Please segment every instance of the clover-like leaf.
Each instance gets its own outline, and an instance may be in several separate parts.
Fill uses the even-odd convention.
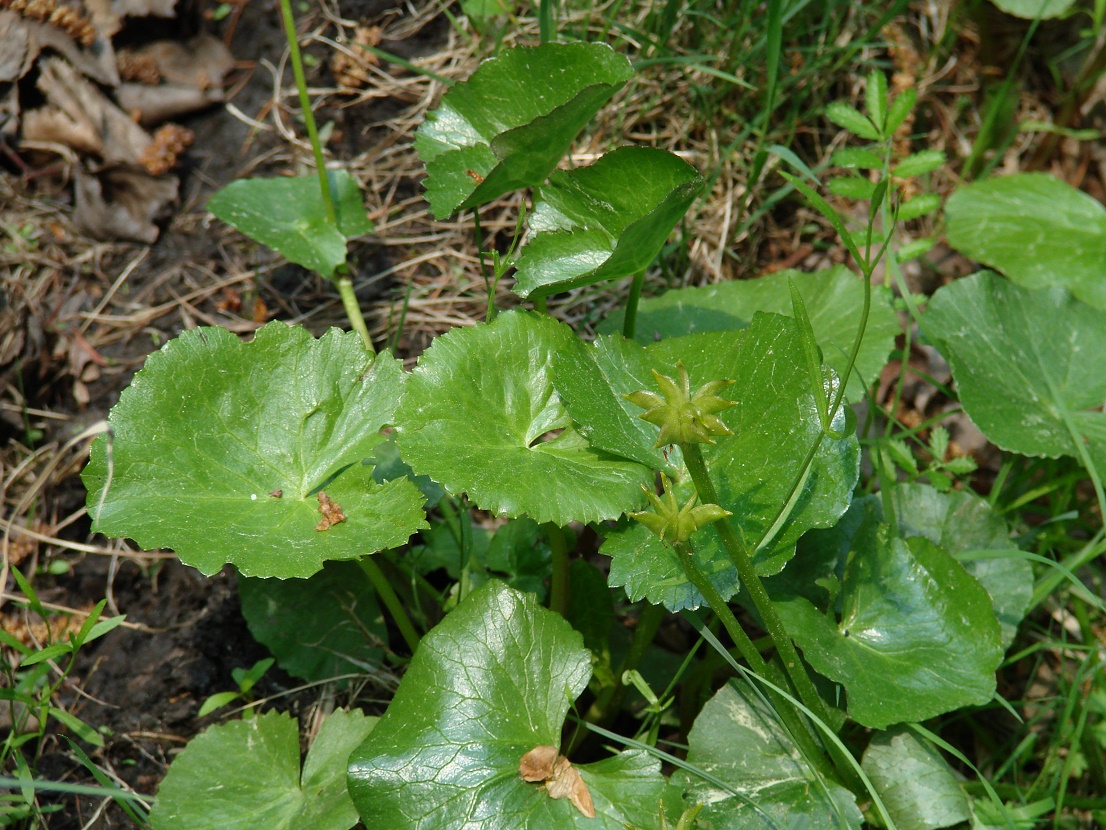
[[[794,367],[803,365],[804,351],[794,320],[777,315],[757,314],[748,330],[708,333],[661,341],[645,350],[655,366],[671,366],[682,360],[695,385],[719,378],[736,379],[725,395],[737,403],[717,415],[734,434],[700,446],[719,493],[718,505],[734,514],[729,520],[751,549],[762,539],[768,539],[752,556],[759,573],[766,575],[778,572],[793,554],[796,540],[809,528],[831,526],[848,507],[859,470],[859,449],[855,436],[837,439],[824,437],[784,519],[774,527],[802,473],[804,459],[820,433],[821,424],[808,376]],[[629,526],[609,532],[601,552],[612,556],[611,584],[624,586],[633,600],[645,598],[674,610],[700,605],[703,599],[685,576],[675,552],[645,528]],[[732,597],[738,588],[736,571],[713,529],[707,527],[690,537],[698,565],[724,598]],[[682,504],[692,493],[687,475],[677,475],[676,494]],[[839,410],[832,428],[843,434],[846,416]]]
[[[407,478],[376,484],[371,467],[360,464],[382,440],[379,430],[391,421],[405,380],[399,362],[389,355],[369,356],[357,335],[332,330],[317,341],[304,329],[275,322],[260,328],[251,344],[220,328],[203,328],[183,333],[149,358],[110,414],[111,435],[97,438],[82,478],[89,492],[87,508],[99,533],[132,538],[145,548],[172,547],[183,562],[211,575],[229,561],[247,576],[308,577],[329,560],[349,559],[402,544],[425,523],[421,495]],[[321,531],[319,488],[348,518]]]
[[[1079,300],[1106,311],[1106,207],[1093,197],[1050,175],[1039,173],[1024,173],[1008,176],[991,178],[960,188],[948,200],[945,213],[948,243],[964,254],[1001,271],[1012,281],[1028,289],[1060,287],[1068,289]],[[1041,0],[1025,0],[1040,5]],[[1058,7],[1061,0],[1052,0]]]
[[[959,824],[970,819],[969,801],[954,772],[932,745],[923,741],[910,731],[900,729],[876,734],[864,754],[862,764],[896,826],[902,830],[934,830]]]
[[[415,146],[427,169],[427,196],[433,214],[442,219],[455,211],[488,202],[509,191],[541,184],[557,165],[581,129],[633,74],[629,61],[602,43],[550,43],[535,47],[516,47],[484,62],[466,82],[452,86],[416,133]]]
[[[923,720],[968,705],[988,703],[995,691],[995,672],[1003,656],[1000,633],[989,595],[952,557],[923,537],[899,538],[890,527],[869,520],[859,529],[842,581],[842,610],[840,623],[801,597],[775,602],[787,629],[811,665],[822,674],[844,685],[850,717],[863,725],[881,729],[895,723]]]
[[[346,170],[328,171],[331,194],[336,209],[337,227],[328,220],[318,178],[314,175],[285,178],[247,178],[232,182],[212,196],[207,206],[217,217],[249,237],[275,250],[290,261],[330,278],[338,267],[345,263],[348,239],[372,232],[373,226],[367,216],[358,183]]]
[[[689,788],[688,801],[705,804],[700,817],[716,830],[768,830],[779,827],[804,827],[813,830],[841,830],[861,827],[862,817],[852,793],[837,783],[819,780],[819,774],[811,768],[764,696],[748,686],[732,681],[721,687],[698,715],[688,737],[688,763],[725,785],[726,789],[689,773],[684,776]]]
[[[404,458],[417,473],[428,475],[454,494],[465,493],[482,508],[511,517],[526,514],[540,523],[554,522],[563,526],[574,520],[587,522],[611,519],[643,503],[640,487],[653,479],[649,468],[596,451],[574,427],[554,387],[551,373],[554,354],[576,338],[567,326],[543,315],[513,310],[499,315],[493,323],[455,330],[437,338],[424,354],[409,381],[397,418],[398,443]]]
[[[590,674],[591,654],[583,645],[581,636],[562,617],[539,606],[535,598],[492,581],[471,594],[423,639],[391,704],[372,735],[350,756],[349,791],[366,827],[396,830],[445,830],[462,826],[476,830],[551,830],[570,827],[622,830],[627,826],[652,826],[665,782],[658,763],[640,751],[629,751],[592,764],[574,764],[590,794],[597,817],[588,819],[567,799],[552,799],[544,783],[523,781],[519,761],[537,747],[561,747],[561,729],[570,704],[584,690]]]
[[[1106,312],[1082,304],[1062,289],[1029,290],[1016,285],[992,273],[984,272],[954,282],[935,293],[923,319],[924,330],[948,359],[964,409],[986,436],[1001,448],[1026,455],[1053,457],[1065,455],[1081,457],[1078,447],[1082,444],[1099,470],[1106,470],[1106,415],[1100,410],[1106,395]]]
[[[607,154],[588,167],[552,173],[549,184],[539,188],[529,220],[531,237],[518,258],[515,292],[524,297],[538,297],[609,279],[617,279],[647,269],[660,251],[666,239],[703,188],[704,181],[692,166],[667,151],[641,147],[624,147]]]
[[[239,577],[238,584],[242,613],[254,638],[267,647],[285,672],[309,681],[321,681],[343,674],[367,671],[382,660],[388,633],[371,584],[356,562],[328,562],[321,571],[304,580],[286,580]]]
[[[791,316],[792,310],[789,280],[796,286],[809,313],[811,324],[826,364],[839,374],[843,372],[856,335],[863,298],[863,283],[845,267],[834,268],[809,274],[785,271],[758,278],[669,291],[659,297],[643,299],[639,305],[635,338],[645,346],[659,339],[703,332],[742,329],[748,326],[755,311],[771,312]],[[870,314],[853,373],[846,385],[846,394],[851,401],[861,400],[865,386],[875,381],[886,362],[901,326],[891,306],[890,293],[884,288],[874,287]],[[619,313],[604,321],[599,330],[606,332],[621,330],[623,315]]]
[[[323,722],[300,771],[299,729],[295,720],[285,714],[268,712],[249,719],[213,726],[191,740],[171,765],[158,790],[158,797],[150,817],[153,830],[193,830],[212,827],[221,830],[305,830],[347,830],[357,823],[357,814],[346,788],[346,763],[350,753],[375,727],[377,718],[336,710]]]

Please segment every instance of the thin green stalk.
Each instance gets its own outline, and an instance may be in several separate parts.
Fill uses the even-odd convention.
[[[328,222],[337,229],[338,224],[336,210],[333,200],[323,152],[312,110],[296,32],[295,23],[290,0],[280,0],[281,9],[293,73],[298,92],[305,125],[316,163],[316,169]]]
[[[752,598],[768,633],[781,657],[785,669],[805,705],[818,715],[820,719],[827,720],[829,715],[808,674],[760,579],[744,546],[727,517],[712,523],[738,572],[739,578]],[[719,504],[718,495],[711,480],[699,444],[681,444],[685,462],[703,504]],[[760,655],[750,642],[750,649]]]
[[[674,547],[689,580],[703,596],[721,622],[737,648],[755,674],[767,679],[771,673],[768,665],[730,609],[709,580],[698,567],[688,543],[675,542]],[[809,762],[823,775],[832,779],[835,775],[835,770],[824,752],[815,742],[799,714],[787,701],[772,693],[773,703],[782,721],[795,742]]]
[[[352,281],[347,272],[343,268],[335,281],[343,306],[352,327],[360,336],[367,351],[371,354],[375,354],[375,350],[365,321],[355,294]]]
[[[554,6],[555,0],[539,0],[539,17],[540,39],[541,45],[555,41],[556,31],[554,17]]]
[[[645,271],[643,270],[633,276],[625,309],[623,335],[627,339],[633,339],[636,331],[636,322],[638,307],[644,281]]]
[[[420,637],[413,625],[406,611],[387,578],[371,556],[364,556],[359,559],[358,563],[368,578],[391,615],[412,654],[416,651],[420,641]]]
[[[280,5],[292,69],[297,89],[304,121],[315,162],[317,176],[327,221],[334,228],[338,229],[338,219],[323,151],[309,96],[290,0],[280,0]],[[360,335],[369,354],[375,354],[363,315],[356,299],[348,272],[344,264],[338,268],[338,275],[335,279],[344,309],[352,327]]]
[[[393,355],[397,352],[399,340],[405,325],[406,318],[409,308],[410,299],[414,284],[413,279],[409,279],[405,290],[403,303],[401,307],[400,315],[389,346],[389,350]]]
[[[569,579],[569,564],[567,543],[564,530],[553,523],[548,523],[545,528],[552,555],[552,573],[549,609],[563,616],[567,610]]]

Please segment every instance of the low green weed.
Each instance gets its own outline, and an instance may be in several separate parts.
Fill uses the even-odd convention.
[[[823,198],[811,173],[787,178],[837,229],[864,278],[842,269],[679,291],[639,302],[640,276],[706,184],[694,167],[658,149],[618,148],[586,168],[555,170],[577,134],[634,73],[628,61],[603,45],[550,43],[505,51],[448,92],[417,134],[431,210],[440,219],[524,187],[535,189],[526,241],[506,259],[516,268],[516,292],[538,310],[490,310],[485,323],[438,336],[412,372],[356,335],[333,330],[316,339],[301,328],[269,323],[247,344],[220,328],[189,330],[152,355],[111,414],[112,451],[99,439],[84,473],[90,513],[99,531],[166,548],[208,575],[231,562],[246,581],[252,628],[287,671],[311,679],[367,660],[355,641],[273,623],[300,585],[338,629],[355,632],[407,671],[381,719],[336,710],[322,724],[301,767],[295,721],[274,712],[212,728],[191,742],[168,772],[150,821],[157,830],[203,826],[450,828],[583,828],[728,827],[1019,827],[1071,802],[1064,785],[1095,762],[1060,754],[1018,804],[981,777],[982,795],[962,779],[972,760],[920,722],[995,704],[997,673],[1028,611],[1104,549],[1101,522],[1059,562],[1019,549],[1000,510],[952,480],[972,470],[944,459],[948,433],[929,431],[930,465],[919,469],[889,425],[872,480],[861,483],[862,453],[854,409],[885,366],[899,328],[889,294],[870,283],[885,255],[894,271],[896,222],[938,207],[897,196],[900,180],[930,172],[942,159],[928,151],[895,157],[891,138],[914,104],[909,94],[890,99],[882,74],[869,76],[864,112],[837,104],[828,114],[869,145],[842,151],[835,163],[871,174],[837,179],[830,190],[870,202],[860,236]],[[1069,456],[1089,474],[1100,511],[1105,502],[1098,471],[1106,468],[1105,313],[1091,280],[1049,264],[1049,245],[1071,247],[1075,224],[1040,230],[1040,259],[1005,260],[1007,247],[1026,240],[1001,180],[965,188],[948,205],[950,240],[982,240],[973,255],[997,268],[951,283],[910,307],[923,335],[949,362],[963,409],[997,446],[1028,457]],[[628,305],[592,342],[542,311],[545,297],[568,288],[631,277]],[[653,640],[670,612],[714,650],[710,657],[663,662]],[[1099,711],[1069,696],[1076,726],[1061,746],[1094,749]],[[614,734],[630,684],[647,700],[637,740]],[[678,707],[685,748],[660,749],[672,698],[699,689]],[[304,228],[282,214],[270,238],[283,252]],[[337,187],[320,195],[331,231],[342,226],[333,204],[354,197]],[[1089,216],[1094,208],[1066,191],[1052,206]],[[641,605],[632,634],[622,623],[624,600]],[[378,601],[395,629],[371,629]],[[1090,662],[1070,690],[1098,671]],[[1012,217],[974,226],[979,215]],[[310,601],[289,618],[310,618]]]

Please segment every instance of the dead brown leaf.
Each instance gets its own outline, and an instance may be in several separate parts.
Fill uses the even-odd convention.
[[[545,781],[544,786],[550,798],[555,799],[568,798],[581,814],[589,818],[594,818],[596,814],[592,798],[586,784],[579,773],[566,756],[559,755],[556,747],[544,745],[534,748],[523,755],[519,762],[520,776],[525,780],[531,782]]]
[[[144,172],[121,167],[104,168],[94,173],[79,169],[74,169],[75,189],[75,203],[74,220],[77,225],[96,238],[109,240],[120,239],[151,243],[157,239],[159,232],[156,222],[166,217],[178,199],[178,180],[174,177],[154,177]]]
[[[315,527],[316,531],[322,532],[339,523],[346,521],[347,518],[339,504],[331,499],[323,490],[318,492],[319,510],[322,518]]]

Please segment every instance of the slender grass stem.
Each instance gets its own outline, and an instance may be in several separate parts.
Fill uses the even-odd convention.
[[[388,610],[412,654],[417,650],[421,638],[414,627],[406,611],[386,576],[370,555],[359,558],[358,563],[370,581],[384,605]]]
[[[824,721],[828,718],[828,713],[765,589],[744,546],[726,517],[711,525],[716,529],[730,558],[737,569],[740,580],[749,593],[769,635],[772,639],[781,658],[785,669],[805,705]],[[718,497],[698,444],[681,445],[686,464],[703,504],[719,504]],[[750,641],[749,648],[759,656]]]

